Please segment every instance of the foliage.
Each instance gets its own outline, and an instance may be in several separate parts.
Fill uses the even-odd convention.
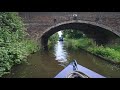
[[[54,44],[58,41],[58,36],[59,38],[58,33],[56,33],[54,34],[53,35],[49,37],[48,41],[48,45],[50,49],[53,45]]]
[[[108,45],[108,47],[112,48],[120,52],[120,44],[117,44],[113,45]]]
[[[100,46],[95,46],[97,47],[92,47],[91,49],[91,47],[87,50],[97,55],[99,55],[109,59],[115,62],[120,62],[120,52],[112,48]]]
[[[54,42],[58,41],[58,33],[53,34],[51,37],[50,35],[49,41]]]
[[[25,59],[30,53],[35,52],[39,49],[37,43],[35,41],[31,40],[29,40],[26,38],[24,37],[28,34],[25,31],[24,25],[21,19],[16,12],[0,12],[0,77],[5,74],[8,73],[12,66],[17,65],[15,64],[19,64],[27,60]]]
[[[79,30],[67,29],[68,30],[64,30],[63,33],[63,37],[65,38],[74,39],[78,39],[82,37],[85,37],[85,34],[84,34]]]
[[[92,53],[106,58],[113,61],[114,62],[120,62],[120,48],[119,44],[112,45],[102,46],[97,46],[96,43],[91,39],[85,37],[87,36],[83,36],[85,35],[79,31],[75,30],[65,30],[64,33],[64,37],[67,39],[64,39],[68,42],[65,43],[65,45],[68,49],[77,50],[81,48],[88,51]]]
[[[86,49],[90,46],[94,46],[95,45],[93,41],[91,40],[93,39],[85,38],[81,38],[79,39],[66,39],[65,46],[70,49],[70,48],[76,50],[81,48]]]

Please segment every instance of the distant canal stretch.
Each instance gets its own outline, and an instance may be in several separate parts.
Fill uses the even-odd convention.
[[[120,78],[120,68],[105,61],[84,51],[83,50],[75,51],[66,50],[64,46],[64,42],[60,42],[58,41],[55,45],[53,50],[48,51],[44,52],[36,52],[36,53],[29,56],[28,59],[28,63],[25,63],[21,65],[16,66],[12,69],[10,74],[3,76],[3,78],[54,78],[54,76],[55,76],[75,58],[78,63],[79,64],[100,74],[106,77],[111,78]]]

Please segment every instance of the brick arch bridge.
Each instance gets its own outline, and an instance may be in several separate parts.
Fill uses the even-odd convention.
[[[118,12],[21,12],[18,14],[22,17],[30,37],[31,38],[36,40],[40,42],[43,47],[46,47],[47,45],[48,38],[53,34],[57,32],[58,31],[67,29],[71,29],[80,30],[84,33],[89,37],[96,39],[98,41],[104,41],[106,42],[114,40],[114,37],[120,36],[120,13]]]

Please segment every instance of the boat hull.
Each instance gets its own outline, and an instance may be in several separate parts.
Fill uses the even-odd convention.
[[[87,76],[89,77],[88,78],[104,78],[105,78],[105,77],[89,69],[78,64],[77,65],[78,70],[76,70],[82,73]],[[66,68],[62,70],[59,74],[54,77],[55,78],[70,78],[67,76],[71,74],[69,73],[73,73],[73,67],[70,63]],[[87,78],[87,77],[84,77],[86,78]]]

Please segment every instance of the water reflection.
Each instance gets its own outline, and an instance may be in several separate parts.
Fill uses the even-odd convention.
[[[68,62],[67,58],[68,56],[68,54],[64,48],[64,42],[62,41],[57,41],[59,42],[55,45],[54,50],[54,54],[56,58],[54,59],[56,60],[61,64],[58,64],[65,67]]]
[[[110,78],[114,77],[115,78],[116,76],[116,78],[119,77],[120,77],[120,74],[117,73],[120,73],[120,70],[119,65],[114,65],[106,61],[99,59],[99,57],[96,61],[96,57],[93,56],[93,60],[92,60],[95,65],[96,65],[97,69],[97,72],[99,69],[99,71],[103,73],[101,74],[105,74],[103,75],[109,78]],[[100,70],[101,70],[102,71],[100,71]]]
[[[64,44],[66,42],[62,41],[59,41],[54,47],[54,51],[52,50],[48,52],[49,51],[41,52],[37,52],[33,54],[31,54],[28,58],[28,62],[29,64],[24,63],[14,67],[12,69],[10,74],[4,76],[4,78],[53,78],[55,76],[69,64],[74,59],[76,59],[78,63],[79,64],[97,73],[109,78],[120,78],[120,68],[105,61],[100,58],[97,57],[93,55],[88,53],[81,49],[82,50],[73,51],[65,49]]]

